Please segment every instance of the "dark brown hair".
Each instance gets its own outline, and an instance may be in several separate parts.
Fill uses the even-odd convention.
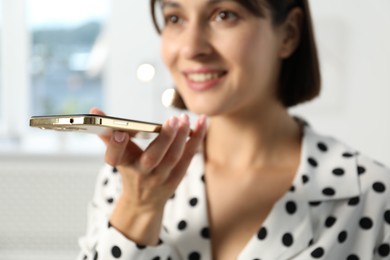
[[[274,26],[282,24],[285,20],[291,9],[295,7],[300,7],[304,14],[304,18],[302,27],[300,44],[292,55],[283,61],[280,76],[277,94],[282,103],[286,107],[290,107],[310,100],[319,95],[321,86],[321,80],[318,57],[308,0],[236,0],[243,6],[256,16],[263,17],[263,13],[264,7],[271,11],[272,21]],[[160,34],[161,30],[157,22],[156,11],[156,4],[160,0],[151,0],[151,12],[155,28]]]

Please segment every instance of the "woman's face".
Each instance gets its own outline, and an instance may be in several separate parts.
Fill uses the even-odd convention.
[[[233,113],[237,113],[264,108],[271,102],[277,102],[275,93],[280,67],[280,48],[282,40],[281,33],[273,27],[269,12],[265,9],[265,17],[261,18],[254,15],[235,0],[163,0],[162,8],[165,24],[162,30],[162,43],[161,50],[163,59],[169,70],[180,93],[189,109],[193,112],[210,116]]]

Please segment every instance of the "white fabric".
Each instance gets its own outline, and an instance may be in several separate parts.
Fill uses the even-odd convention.
[[[349,260],[390,259],[390,171],[382,165],[362,155],[335,139],[318,134],[309,127],[305,127],[300,164],[289,192],[279,199],[258,231],[247,244],[237,259],[242,260],[255,260],[294,259],[298,260],[319,259],[335,260],[344,259]],[[101,259],[156,260],[161,259],[188,260],[211,260],[211,248],[209,235],[205,187],[203,153],[198,153],[193,159],[187,174],[178,188],[174,197],[168,201],[165,209],[160,244],[154,247],[145,247],[137,245],[123,236],[112,227],[108,227],[108,219],[121,189],[120,175],[108,166],[103,168],[97,181],[96,192],[89,210],[88,232],[80,241],[81,250],[79,259]]]

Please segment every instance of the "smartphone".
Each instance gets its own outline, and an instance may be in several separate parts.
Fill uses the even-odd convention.
[[[68,115],[35,116],[30,117],[30,127],[34,127],[47,130],[53,130],[71,132],[91,133],[101,135],[110,135],[113,130],[127,131],[132,133],[135,136],[145,138],[152,137],[154,133],[159,133],[162,127],[162,124],[127,119],[95,114],[70,114]]]

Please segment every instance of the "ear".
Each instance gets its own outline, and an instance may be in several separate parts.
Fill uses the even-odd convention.
[[[287,58],[294,53],[294,52],[299,45],[301,38],[301,34],[304,16],[302,9],[298,7],[294,7],[289,13],[286,19],[282,25],[282,39],[280,51],[279,55],[281,59]]]

